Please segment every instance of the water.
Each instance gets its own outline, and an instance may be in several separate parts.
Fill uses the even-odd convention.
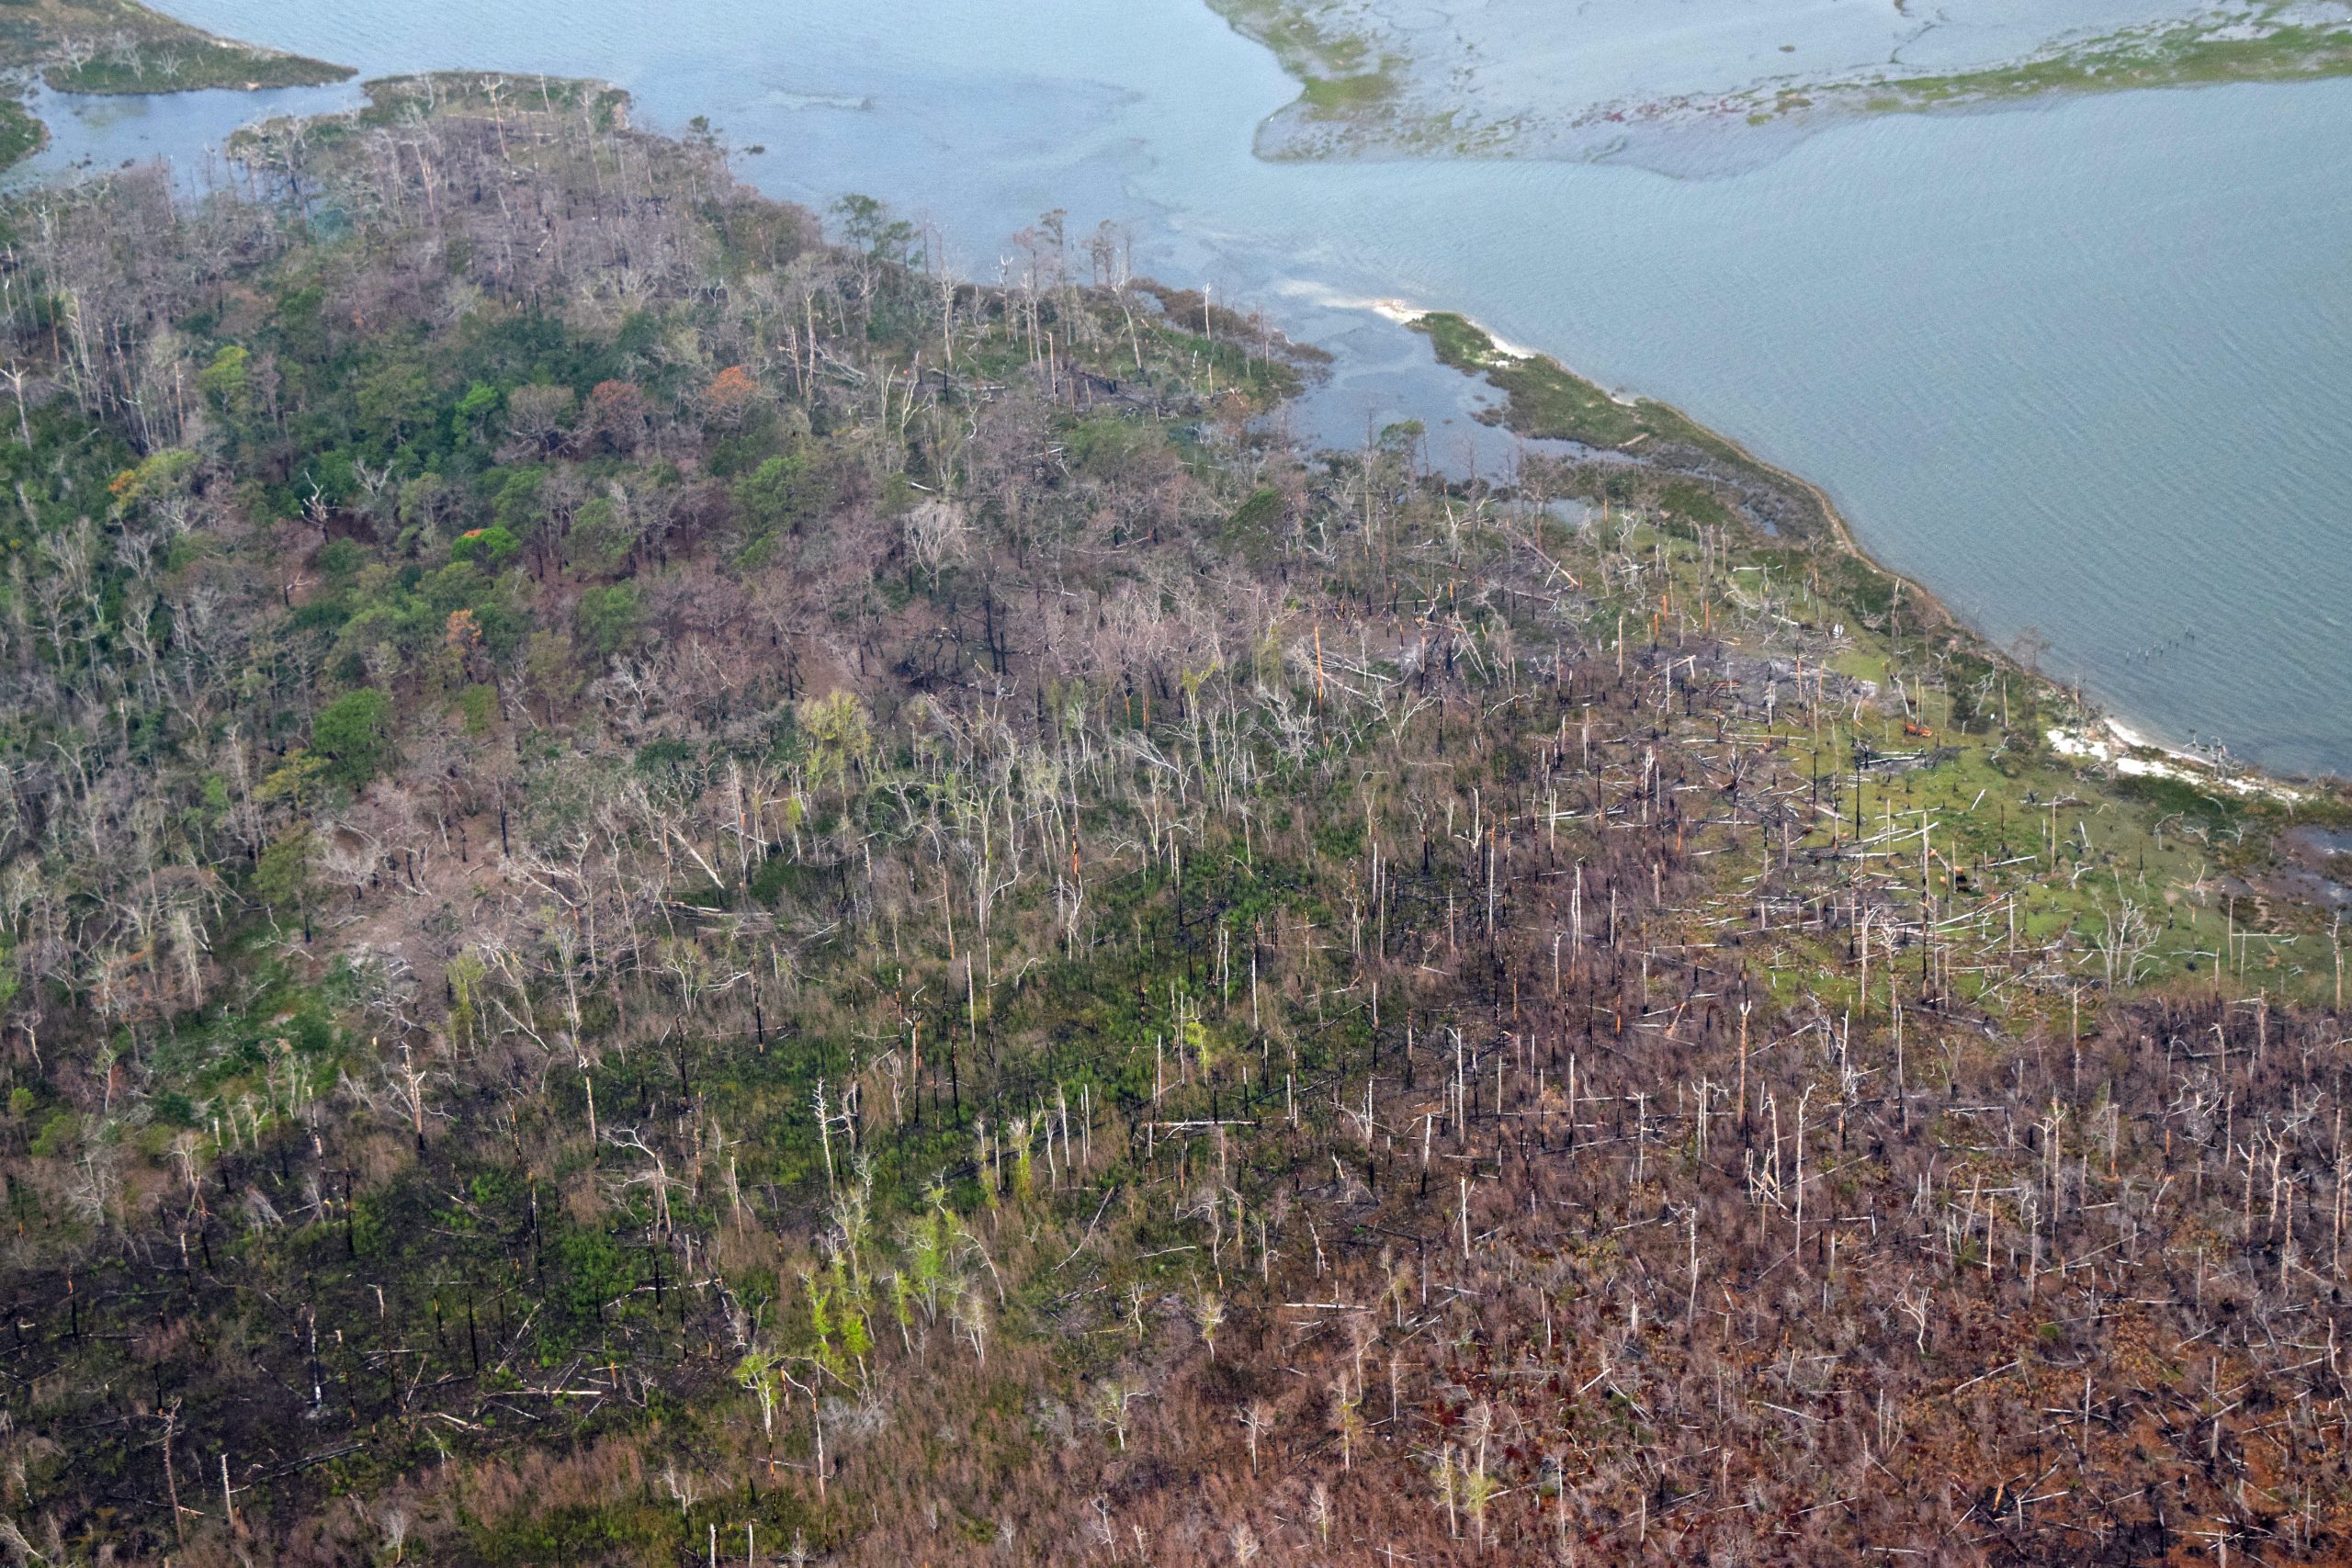
[[[599,75],[628,86],[658,127],[707,113],[738,146],[765,144],[739,167],[771,193],[819,203],[855,188],[936,223],[967,273],[993,276],[1008,234],[1050,207],[1130,225],[1148,269],[1270,313],[1342,354],[1340,380],[1312,412],[1317,433],[1343,441],[1403,413],[1428,420],[1436,455],[1491,465],[1498,443],[1468,420],[1477,390],[1430,368],[1421,343],[1353,303],[1385,296],[1459,309],[1609,383],[1668,400],[1831,491],[1866,545],[2004,643],[2033,633],[2041,661],[2160,738],[2223,739],[2236,754],[2284,770],[2352,772],[2352,565],[2345,493],[2352,462],[2352,81],[2123,95],[2006,112],[1853,122],[1793,143],[1763,166],[1729,129],[1715,177],[1672,178],[1630,167],[1529,163],[1264,164],[1250,153],[1253,128],[1294,92],[1270,59],[1189,0],[1040,0],[1021,8],[918,0],[878,8],[847,0],[518,1],[491,8],[445,0],[184,0],[175,9],[201,26],[380,72],[466,66]]]
[[[162,158],[171,162],[190,189],[201,189],[207,180],[227,177],[217,152],[238,128],[261,118],[332,112],[359,100],[361,96],[350,85],[246,92],[210,90],[156,96],[81,96],[54,94],[37,87],[27,97],[29,108],[50,128],[49,144],[0,177],[0,187],[12,188],[78,178],[115,169],[125,163]]]
[[[1716,141],[1792,87],[1810,99],[1846,96],[1871,82],[1917,78],[2058,54],[2152,29],[2243,34],[2255,30],[2245,6],[2215,0],[1939,0],[1933,6],[1887,0],[1304,0],[1363,46],[1363,59],[1387,62],[1392,88],[1377,125],[1349,127],[1341,135],[1356,146],[1426,146],[1430,125],[1443,125],[1440,145],[1467,138],[1521,155],[1621,156],[1673,161],[1690,141]],[[1305,116],[1283,115],[1261,145],[1328,145],[1335,128]],[[2271,19],[2282,25],[2340,26],[2352,13],[2345,0],[2299,0]],[[1758,162],[1774,155],[1778,134],[1741,138]]]

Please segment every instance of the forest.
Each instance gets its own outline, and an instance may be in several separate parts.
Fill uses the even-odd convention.
[[[1448,473],[1408,424],[1343,452],[1303,450],[1283,416],[1324,365],[1256,316],[1136,275],[1117,226],[1043,213],[994,280],[959,279],[880,196],[806,211],[735,183],[719,130],[652,135],[602,85],[442,74],[371,84],[363,109],[248,131],[212,189],[134,168],[0,207],[0,1553],[15,1564],[2328,1562],[2352,1555],[2352,1409],[2344,1375],[2346,1039],[2340,912],[2352,890],[2352,801],[2331,781],[2281,783],[2099,746],[2081,702],[1845,547],[1817,502],[1659,404],[1591,447],[1532,438],[1597,412],[1581,389],[1437,319],[1436,351],[1509,392],[1526,443],[1508,473]]]

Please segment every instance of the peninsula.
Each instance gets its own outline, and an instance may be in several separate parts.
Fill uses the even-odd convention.
[[[377,82],[353,112],[241,138],[249,180],[194,203],[144,168],[8,204],[0,599],[0,1289],[9,1302],[0,1547],[19,1562],[390,1563],[2136,1561],[2195,1552],[2337,1562],[2352,1541],[2345,1383],[2345,945],[2352,803],[2332,784],[2257,780],[2115,744],[2072,697],[1853,551],[1823,496],[1661,403],[1621,400],[1449,314],[1422,320],[1442,362],[1493,382],[1530,447],[1506,482],[1430,472],[1408,426],[1341,452],[1298,450],[1269,421],[1322,367],[1258,317],[1127,272],[1116,231],[1042,213],[993,282],[962,278],[880,197],[805,210],[738,185],[715,127],[655,135],[603,84],[458,73]]]

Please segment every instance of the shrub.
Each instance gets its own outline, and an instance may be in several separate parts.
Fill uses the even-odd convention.
[[[635,585],[624,582],[586,592],[581,596],[576,612],[581,639],[599,660],[608,659],[636,642],[642,618],[641,604]]]
[[[473,560],[487,568],[494,569],[520,549],[520,543],[512,532],[503,525],[493,525],[489,527],[472,530],[459,536],[450,547],[453,560]]]
[[[393,706],[390,696],[371,688],[346,693],[320,711],[312,725],[313,748],[332,760],[331,776],[354,788],[361,786],[379,772],[391,757],[390,728]]]

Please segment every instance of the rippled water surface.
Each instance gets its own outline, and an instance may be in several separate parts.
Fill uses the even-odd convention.
[[[1189,0],[1040,0],[1033,5],[571,1],[186,0],[173,8],[205,27],[385,73],[453,65],[600,75],[634,89],[647,120],[670,128],[707,113],[736,145],[764,144],[741,168],[773,193],[811,200],[863,189],[939,223],[968,272],[991,276],[1006,235],[1047,208],[1131,223],[1149,268],[1270,311],[1342,353],[1342,378],[1315,416],[1334,439],[1405,411],[1428,417],[1468,461],[1468,388],[1428,371],[1425,349],[1350,301],[1389,296],[1458,308],[1608,382],[1674,401],[1832,491],[1867,545],[2001,640],[2037,631],[2044,667],[2077,676],[2120,714],[2169,739],[2216,738],[2274,767],[2352,772],[2352,82],[2132,94],[2016,111],[1855,122],[1795,143],[1770,163],[1728,130],[1718,177],[1670,178],[1633,168],[1531,163],[1262,164],[1249,152],[1254,125],[1293,95],[1271,60]]]

